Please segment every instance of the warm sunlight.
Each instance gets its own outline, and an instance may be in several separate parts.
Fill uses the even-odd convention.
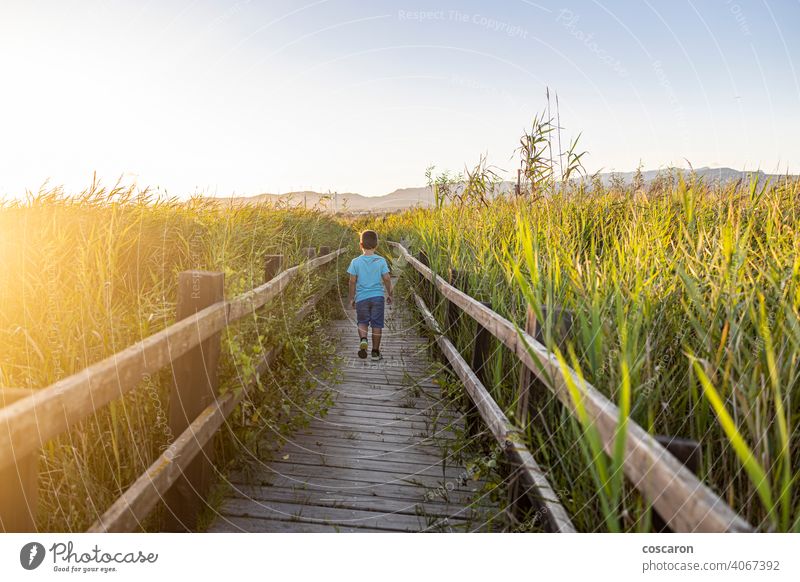
[[[566,580],[800,579],[796,550],[800,526],[800,55],[800,3],[774,0],[662,1],[433,0],[356,2],[351,0],[3,1],[0,13],[0,580],[110,574],[117,580],[489,580],[535,578]]]

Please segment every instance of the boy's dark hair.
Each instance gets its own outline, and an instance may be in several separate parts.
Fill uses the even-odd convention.
[[[361,233],[360,238],[361,245],[366,249],[375,249],[378,244],[378,236],[376,232],[372,230],[366,230]]]

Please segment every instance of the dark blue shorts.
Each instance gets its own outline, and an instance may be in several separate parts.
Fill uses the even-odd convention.
[[[373,328],[384,328],[384,297],[379,297],[375,296],[359,301],[355,305],[358,324],[367,324]]]

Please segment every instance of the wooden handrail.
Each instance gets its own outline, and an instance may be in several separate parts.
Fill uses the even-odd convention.
[[[436,341],[445,356],[464,385],[470,397],[495,438],[502,448],[505,454],[511,458],[518,467],[524,486],[535,499],[550,531],[560,533],[574,533],[575,529],[569,517],[549,483],[545,475],[523,443],[523,435],[509,420],[450,340],[443,334],[439,325],[421,297],[415,293],[414,299],[426,323],[433,333]]]
[[[281,293],[288,284],[297,274],[313,270],[326,264],[333,260],[341,254],[348,251],[342,248],[325,255],[312,259],[284,271],[268,282],[245,293],[229,302],[228,323],[232,322],[252,313],[274,297]]]
[[[315,269],[333,260],[347,250],[342,248],[327,255],[308,261],[284,271],[270,281],[230,301],[219,302],[188,317],[107,358],[32,394],[0,410],[0,469],[12,465],[15,460],[38,448],[99,408],[120,397],[141,383],[143,378],[156,372],[227,326],[259,308],[282,291],[294,277],[301,273]]]
[[[624,474],[654,507],[673,531],[688,532],[748,532],[754,529],[641,427],[629,419],[625,444]],[[519,361],[534,373],[573,414],[577,414],[576,405],[571,395],[557,358],[529,334],[498,314],[452,286],[410,254],[407,249],[397,242],[389,242],[413,268],[433,284],[442,294],[485,328],[515,354]],[[613,453],[619,417],[619,408],[571,369],[565,370],[578,392],[589,421],[596,427],[605,449],[609,454]]]
[[[143,521],[222,424],[241,401],[256,385],[260,376],[265,373],[278,354],[278,348],[271,348],[261,359],[256,369],[255,377],[240,391],[225,393],[205,409],[198,416],[189,426],[113,504],[87,531],[91,533],[106,532],[131,532]],[[321,298],[331,289],[329,285],[312,297],[300,308],[293,319],[295,323],[303,320]]]
[[[10,388],[0,388],[0,407],[8,405],[23,398],[29,397],[34,393],[34,389],[26,388]]]

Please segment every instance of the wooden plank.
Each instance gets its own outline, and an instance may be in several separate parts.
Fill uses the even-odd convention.
[[[371,374],[381,376],[373,373],[378,372],[384,372],[387,370],[396,370],[400,373],[417,379],[431,378],[436,376],[441,370],[432,370],[426,367],[415,367],[407,363],[407,357],[401,357],[393,358],[390,351],[392,346],[387,346],[382,343],[381,349],[384,356],[384,360],[377,362],[373,362],[369,359],[363,360],[357,358],[356,354],[359,348],[357,344],[352,346],[351,354],[349,358],[345,358],[342,364],[342,370],[344,374],[357,378],[361,372],[367,372]]]
[[[220,516],[209,529],[208,533],[243,533],[258,532],[281,533],[322,533],[326,532],[337,533],[387,533],[387,530],[362,527],[346,527],[331,525],[304,523],[299,522],[264,519]]]
[[[169,402],[169,426],[171,434],[182,434],[204,410],[217,399],[219,381],[217,369],[221,351],[220,334],[218,333],[206,339],[198,346],[173,361],[171,366],[173,379]],[[211,484],[213,467],[212,463],[213,449],[212,433],[204,435],[200,454],[194,454],[192,460],[184,466],[172,487],[166,491],[164,498],[166,509],[162,531],[191,531],[195,529],[197,518]],[[178,299],[175,317],[180,321],[209,306],[224,300],[224,272],[186,271],[178,275]]]
[[[424,428],[394,427],[374,428],[367,424],[353,425],[347,425],[343,424],[337,425],[327,425],[319,423],[312,426],[315,433],[324,434],[337,434],[341,436],[348,436],[351,434],[361,438],[377,437],[392,438],[414,438],[419,439],[428,438],[433,439],[440,438],[452,438],[455,434],[452,430],[440,429],[430,433]]]
[[[220,514],[224,516],[247,517],[254,517],[287,521],[295,521],[330,524],[335,523],[340,525],[369,527],[402,531],[416,531],[425,527],[424,521],[420,522],[420,516],[407,512],[387,512],[380,509],[375,510],[368,506],[356,509],[334,505],[320,505],[299,503],[295,500],[287,502],[271,500],[265,500],[249,497],[230,497],[221,505]]]
[[[326,380],[317,381],[320,387],[335,390],[342,390],[372,388],[378,390],[397,392],[418,388],[429,394],[438,396],[441,389],[440,385],[430,380],[415,380],[401,377],[387,378],[383,376],[366,375],[362,377],[353,375],[345,378],[345,382],[341,386]]]
[[[443,462],[442,455],[416,451],[412,448],[405,448],[376,450],[360,447],[350,447],[328,441],[319,445],[312,443],[300,443],[293,441],[286,444],[282,449],[280,458],[288,454],[293,459],[295,454],[308,454],[321,455],[327,457],[339,457],[344,458],[404,462],[433,465]],[[454,455],[444,457],[444,463],[449,466],[460,466]]]
[[[441,459],[420,460],[405,456],[401,453],[374,458],[351,455],[347,450],[343,453],[301,452],[296,451],[277,456],[280,462],[293,465],[320,466],[336,468],[355,469],[374,471],[386,473],[395,473],[402,476],[415,475],[419,474],[447,478],[458,478],[465,471],[454,464],[443,464]]]
[[[422,395],[418,398],[409,393],[378,393],[362,391],[353,392],[341,392],[332,394],[333,405],[360,410],[368,410],[385,406],[388,412],[395,412],[418,413],[429,417],[459,414],[445,405],[443,400],[431,400]]]
[[[527,430],[529,419],[530,395],[533,385],[534,377],[531,371],[525,366],[520,366],[515,406],[515,423],[518,428],[523,431]],[[524,520],[524,514],[528,507],[524,502],[527,498],[522,492],[522,483],[516,470],[509,486],[508,506],[510,515],[518,521]],[[526,311],[525,332],[535,337],[536,331],[536,315],[530,304]]]
[[[624,472],[630,481],[656,509],[673,531],[686,532],[746,532],[754,529],[734,511],[707,486],[700,481],[649,434],[636,423],[629,421],[625,447]],[[426,279],[432,281],[442,294],[487,329],[516,355],[518,359],[545,383],[548,387],[573,414],[577,415],[577,405],[570,393],[564,373],[580,395],[580,402],[587,414],[587,421],[596,427],[607,452],[612,454],[616,437],[619,414],[619,408],[567,366],[563,371],[555,356],[528,334],[512,323],[446,283],[416,259],[401,244],[389,242]]]
[[[306,440],[298,439],[285,444],[279,457],[301,450],[306,450],[310,452],[323,452],[327,450],[335,451],[352,450],[354,455],[360,455],[359,451],[364,451],[360,456],[398,454],[403,453],[419,457],[421,461],[426,462],[433,459],[442,459],[441,451],[437,451],[430,445],[409,445],[397,443],[376,443],[367,441],[357,442],[331,438],[320,440],[316,438],[310,438]],[[281,451],[272,448],[276,454]]]
[[[416,402],[408,396],[398,397],[371,397],[359,394],[339,394],[333,396],[334,406],[341,406],[343,410],[354,410],[365,412],[383,407],[389,412],[411,414],[417,414],[421,418],[432,418],[436,417],[447,418],[461,418],[454,416],[456,412],[443,407],[441,403],[433,402]]]
[[[325,435],[320,438],[314,435],[294,436],[287,445],[293,445],[310,449],[315,446],[345,447],[360,450],[382,452],[404,451],[415,452],[421,455],[436,456],[441,454],[441,449],[431,444],[425,444],[418,442],[400,442],[355,440],[329,435]]]
[[[440,423],[446,420],[458,421],[461,417],[451,411],[440,411],[444,414],[437,414],[436,410],[430,408],[416,409],[393,406],[388,406],[383,407],[367,403],[360,400],[355,403],[349,400],[342,399],[342,402],[337,399],[336,406],[330,410],[343,416],[351,416],[355,418],[365,418],[383,422],[394,421],[412,421],[429,423],[437,419]],[[451,416],[444,416],[445,412]]]
[[[379,428],[394,429],[403,427],[422,430],[435,426],[439,428],[446,427],[459,427],[462,423],[462,417],[443,416],[412,411],[382,413],[375,411],[368,411],[360,412],[354,409],[347,408],[343,405],[329,408],[324,416],[310,416],[312,424],[322,424],[341,427],[366,425],[373,428]]]
[[[376,394],[368,392],[338,392],[332,396],[335,405],[340,405],[344,407],[351,407],[358,410],[370,410],[384,407],[389,412],[400,412],[404,411],[430,415],[440,415],[447,414],[454,415],[458,413],[445,406],[444,401],[428,399],[423,397],[416,398],[408,394]]]
[[[395,456],[406,455],[410,459],[415,459],[419,462],[431,464],[441,461],[442,455],[430,450],[420,448],[415,446],[391,445],[385,448],[380,448],[381,442],[374,446],[369,443],[352,444],[346,441],[331,439],[324,441],[310,439],[306,441],[292,441],[286,444],[280,449],[272,449],[278,458],[300,452],[331,454],[344,454],[348,453],[355,458],[390,459]],[[448,464],[457,465],[458,450],[452,455],[445,457]]]
[[[463,416],[455,416],[454,412],[430,407],[424,408],[411,408],[399,406],[400,402],[392,401],[381,401],[377,404],[353,399],[342,399],[341,401],[337,400],[335,409],[342,415],[350,417],[367,418],[373,418],[371,415],[381,415],[374,418],[397,418],[419,421],[430,424],[434,423],[438,425],[449,424],[456,426],[463,424]],[[383,412],[378,410],[382,402],[387,410]]]
[[[344,370],[347,373],[357,377],[360,381],[374,380],[376,379],[381,381],[398,380],[415,383],[428,382],[435,385],[434,379],[437,375],[439,371],[432,371],[429,373],[413,374],[404,369],[397,367],[386,367],[378,369],[370,369],[365,365],[362,367],[351,367]]]
[[[238,472],[234,472],[228,482],[231,487],[238,490],[252,486],[290,489],[300,492],[322,492],[327,496],[367,495],[372,497],[389,498],[410,501],[426,502],[431,499],[462,505],[489,505],[488,494],[482,491],[480,482],[470,481],[466,483],[453,481],[453,488],[448,490],[444,482],[444,488],[440,489],[441,484],[435,488],[426,487],[411,483],[379,483],[331,477],[317,477],[312,482],[290,476],[280,476],[267,480],[249,479]]]
[[[409,417],[403,418],[396,415],[375,415],[373,420],[368,416],[346,414],[345,410],[334,408],[327,413],[324,418],[316,418],[315,421],[331,427],[345,429],[366,427],[393,432],[407,430],[426,431],[432,427],[441,427],[440,431],[458,427],[458,422],[453,422],[441,420],[437,423],[432,420],[428,421],[424,419],[413,419]]]
[[[441,388],[438,384],[430,383],[423,385],[392,383],[381,381],[383,383],[374,383],[370,380],[359,384],[355,379],[345,377],[340,385],[321,380],[317,382],[319,387],[335,393],[352,394],[358,395],[362,394],[366,396],[373,394],[377,396],[393,396],[402,397],[419,390],[423,396],[427,396],[429,401],[438,402],[441,397]]]
[[[36,517],[38,505],[38,476],[39,448],[17,457],[15,463],[0,469],[0,532],[9,533],[36,532]],[[25,388],[0,388],[0,408],[10,405],[15,401],[30,397],[35,390]]]
[[[438,324],[420,296],[415,294],[415,301],[424,319],[435,335],[438,345],[460,379],[483,420],[487,423],[493,435],[508,456],[515,460],[520,469],[520,477],[532,492],[545,515],[551,531],[559,533],[573,533],[575,529],[567,513],[559,501],[544,473],[523,446],[523,437],[508,419],[452,343],[442,334]]]
[[[436,389],[427,389],[422,387],[412,388],[377,386],[351,386],[336,390],[334,386],[325,391],[330,394],[335,404],[340,398],[344,401],[353,400],[376,405],[385,402],[387,406],[405,408],[411,410],[426,409],[445,408],[449,403]]]
[[[433,401],[411,402],[407,402],[407,397],[401,398],[370,398],[369,395],[348,395],[340,393],[334,396],[334,401],[336,405],[341,405],[344,409],[364,411],[375,410],[384,410],[387,412],[408,413],[412,413],[423,415],[433,415],[446,414],[455,415],[457,413],[444,407],[440,402]]]
[[[314,466],[292,463],[291,459],[286,462],[274,461],[267,465],[258,469],[256,474],[263,478],[288,477],[306,483],[313,483],[318,479],[334,479],[358,481],[375,484],[407,484],[419,486],[428,489],[435,489],[450,480],[446,476],[442,477],[442,471],[434,467],[424,468],[414,471],[392,471],[389,463],[385,468],[371,469],[346,468],[319,464]]]
[[[454,439],[456,432],[443,429],[432,431],[402,427],[394,428],[373,428],[368,425],[330,426],[319,423],[311,426],[311,430],[297,435],[301,437],[312,436],[317,439],[326,438],[335,438],[349,440],[353,442],[368,441],[389,443],[434,445],[443,441],[448,441]]]
[[[408,500],[369,495],[326,493],[322,491],[307,491],[289,488],[251,486],[234,492],[234,496],[264,502],[274,501],[302,505],[312,505],[324,507],[340,507],[350,509],[389,512],[414,515],[424,512],[425,514],[454,519],[470,519],[472,513],[486,513],[486,506],[471,507],[466,505],[445,502],[439,499],[429,500],[412,499]]]
[[[0,407],[4,407],[9,405],[16,401],[32,395],[35,391],[34,389],[26,388],[18,388],[0,387]]]
[[[438,516],[427,517],[398,513],[306,505],[298,505],[273,501],[261,502],[250,499],[228,498],[221,507],[220,514],[226,517],[253,517],[277,520],[349,527],[364,527],[394,531],[426,531],[434,529],[434,524],[440,523]]]
[[[357,429],[363,426],[379,429],[391,430],[409,428],[421,431],[426,431],[434,428],[438,430],[450,430],[463,427],[462,418],[440,417],[394,413],[388,414],[380,414],[376,412],[370,417],[370,410],[360,414],[354,410],[338,407],[331,409],[324,418],[315,419],[314,424],[321,423],[328,426],[340,428],[345,430],[353,428]]]
[[[366,441],[391,443],[428,444],[435,444],[436,439],[443,438],[444,435],[437,434],[431,435],[422,435],[413,432],[393,433],[382,433],[378,431],[370,431],[362,429],[356,430],[350,430],[332,429],[328,427],[320,426],[314,426],[316,427],[304,429],[296,434],[301,437],[308,436],[313,436],[317,438],[331,437],[349,440],[353,442]]]

